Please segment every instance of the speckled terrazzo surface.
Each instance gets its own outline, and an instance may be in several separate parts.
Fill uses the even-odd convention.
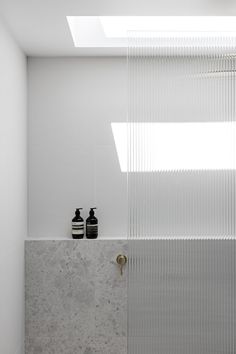
[[[127,268],[122,277],[115,260],[118,253],[127,254],[127,242],[118,240],[87,240],[49,241],[44,240],[40,241],[25,241],[25,354],[34,354],[127,354]]]

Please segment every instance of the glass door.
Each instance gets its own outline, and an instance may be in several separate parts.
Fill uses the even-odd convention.
[[[202,38],[195,34],[183,37],[179,34],[161,37],[154,33],[142,33],[132,32],[129,39],[128,62],[129,108],[123,143],[127,148],[127,155],[123,154],[123,170],[128,172],[128,243],[129,247],[128,306],[128,354],[186,354],[235,353],[235,203],[236,199],[235,188],[235,155],[236,141],[235,102],[236,40],[230,37],[220,38],[216,37]]]

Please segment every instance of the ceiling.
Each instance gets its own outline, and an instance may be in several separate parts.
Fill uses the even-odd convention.
[[[235,0],[177,0],[136,0],[36,0],[0,0],[0,14],[9,29],[27,55],[32,56],[55,56],[122,55],[126,52],[116,48],[75,48],[72,39],[66,19],[66,15],[81,16],[106,16],[110,15],[123,16],[131,15],[147,16],[151,15],[162,16],[232,16],[236,15],[236,4]]]

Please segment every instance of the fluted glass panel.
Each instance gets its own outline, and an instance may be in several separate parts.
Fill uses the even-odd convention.
[[[130,33],[128,52],[128,66],[129,106],[127,123],[114,123],[112,127],[122,173],[127,171],[128,190],[129,283],[128,288],[128,354],[187,354],[232,353],[236,351],[235,338],[235,204],[236,132],[235,105],[236,39],[228,36],[220,38],[213,36],[201,38],[195,34],[187,37],[180,35],[159,38],[155,33]]]

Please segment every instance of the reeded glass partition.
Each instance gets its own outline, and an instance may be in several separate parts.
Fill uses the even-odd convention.
[[[235,107],[236,38],[228,36],[220,38],[213,35],[203,38],[193,33],[190,37],[179,34],[159,37],[153,33],[132,33],[129,40],[128,57],[129,110],[127,123],[114,123],[112,127],[118,153],[121,170],[127,172],[128,184],[129,270],[128,299],[128,354],[187,354],[232,353],[236,352],[235,335],[235,203],[236,132]]]

